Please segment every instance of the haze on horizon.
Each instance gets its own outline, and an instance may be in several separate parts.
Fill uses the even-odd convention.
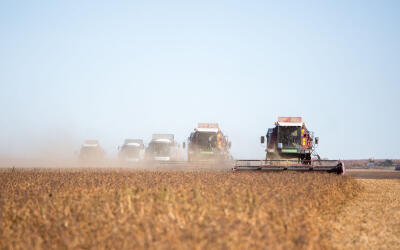
[[[125,138],[142,138],[148,143],[152,133],[174,133],[178,143],[184,141],[198,122],[217,122],[232,142],[232,155],[237,158],[262,158],[265,152],[258,139],[281,116],[302,116],[307,125],[320,139],[318,151],[322,157],[347,159],[368,158],[399,158],[400,90],[400,1],[288,1],[284,3],[269,1],[204,1],[193,3],[186,1],[72,1],[64,2],[0,1],[0,156],[26,157],[58,153],[73,155],[84,139],[98,139],[110,156],[115,155],[117,148]]]

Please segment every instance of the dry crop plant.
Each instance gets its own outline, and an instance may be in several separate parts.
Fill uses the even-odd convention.
[[[325,221],[338,213],[340,206],[355,195],[359,188],[354,180],[342,176],[314,173],[239,173],[202,171],[196,172],[174,171],[94,170],[0,170],[0,227],[0,249],[61,248],[107,248],[121,249],[125,248],[180,249],[216,249],[270,248],[277,249],[310,248],[329,247],[329,228]]]

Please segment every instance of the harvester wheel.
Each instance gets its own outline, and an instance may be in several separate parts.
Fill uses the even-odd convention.
[[[345,170],[344,165],[342,162],[339,162],[337,166],[337,173],[338,175],[345,174]]]

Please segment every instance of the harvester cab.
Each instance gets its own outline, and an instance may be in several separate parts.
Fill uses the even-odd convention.
[[[319,140],[319,137],[314,138],[313,132],[309,131],[301,117],[279,117],[277,122],[275,122],[275,127],[268,129],[266,136],[262,136],[260,141],[263,145],[266,138],[266,156],[265,160],[237,160],[233,169],[238,170],[246,169],[253,170],[259,170],[263,169],[268,170],[311,170],[333,172],[340,174],[344,173],[345,170],[343,162],[336,160],[321,160],[319,156],[315,153],[315,147]],[[315,155],[317,159],[311,157]]]
[[[296,160],[300,162],[305,164],[310,163],[313,145],[313,139],[312,134],[306,127],[301,117],[279,117],[277,122],[275,123],[275,127],[268,129],[266,137],[267,141],[266,152],[266,160]]]

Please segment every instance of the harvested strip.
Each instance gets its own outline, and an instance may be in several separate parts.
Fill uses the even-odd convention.
[[[333,222],[332,247],[340,249],[400,249],[400,180],[380,180],[365,179],[361,180],[356,180],[364,187],[364,191],[357,197],[343,208],[342,215],[336,218]]]

